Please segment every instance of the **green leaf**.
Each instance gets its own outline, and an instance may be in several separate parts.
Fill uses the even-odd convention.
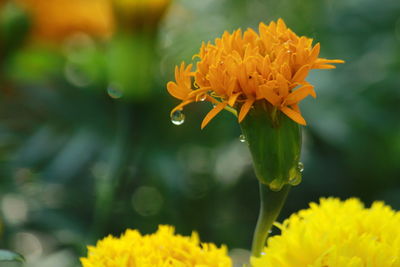
[[[23,256],[17,253],[6,250],[0,250],[0,262],[9,261],[21,262],[22,264],[25,261]]]

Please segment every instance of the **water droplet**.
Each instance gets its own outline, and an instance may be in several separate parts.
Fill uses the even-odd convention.
[[[299,174],[294,176],[295,177],[290,178],[288,182],[289,182],[290,185],[295,186],[301,183],[302,179],[300,172]]]
[[[224,61],[220,61],[219,64],[222,65],[224,64]]]
[[[68,37],[63,44],[63,51],[69,61],[73,61],[74,63],[83,62],[87,61],[90,56],[96,49],[96,44],[92,37],[82,32],[77,33],[73,34]]]
[[[171,116],[171,122],[175,125],[181,125],[183,124],[185,120],[185,116],[182,111],[178,110],[174,112],[173,113]]]
[[[269,185],[270,190],[275,191],[280,191],[284,185],[285,184],[281,181],[283,180],[276,178],[278,179],[274,179]]]
[[[246,142],[246,139],[244,135],[242,133],[239,137],[240,142],[242,143]]]
[[[206,100],[207,96],[208,95],[204,94],[200,96],[199,100],[202,102]]]
[[[107,92],[110,97],[114,99],[118,99],[122,97],[123,95],[123,90],[121,86],[119,84],[115,83],[111,83],[108,87],[107,90]]]
[[[301,174],[304,170],[304,164],[301,162],[299,162],[298,165],[298,169]]]
[[[73,85],[79,87],[84,87],[89,86],[92,81],[91,79],[84,70],[81,65],[70,62],[67,62],[64,69],[64,74],[68,82],[69,82]]]
[[[266,253],[265,252],[261,252],[261,255],[266,255]]]

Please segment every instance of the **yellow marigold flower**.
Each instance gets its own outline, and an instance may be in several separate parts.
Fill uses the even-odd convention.
[[[111,8],[108,0],[22,0],[16,0],[25,7],[32,17],[33,21],[33,35],[38,38],[58,41],[73,33],[78,31],[87,33],[97,37],[107,37],[111,35],[113,26],[113,18]]]
[[[252,267],[258,267],[335,267],[400,267],[400,212],[396,212],[381,202],[376,202],[369,208],[364,208],[363,204],[357,199],[350,199],[343,202],[336,198],[320,199],[320,204],[311,203],[310,208],[294,214],[281,225],[277,225],[282,231],[281,235],[271,237],[268,241],[268,245],[260,258],[252,258]]]
[[[268,25],[259,23],[259,34],[250,28],[243,33],[240,29],[231,33],[225,32],[222,37],[215,40],[215,44],[203,43],[199,53],[195,57],[199,58],[196,70],[192,72],[192,63],[186,66],[184,62],[175,69],[175,82],[170,81],[167,85],[168,92],[176,98],[182,100],[181,104],[174,108],[171,114],[181,109],[189,103],[207,100],[217,105],[205,117],[201,127],[204,128],[212,118],[225,108],[233,108],[239,110],[238,119],[240,123],[256,101],[265,101],[288,116],[297,123],[305,125],[305,121],[301,114],[298,103],[308,95],[316,97],[314,89],[305,79],[311,69],[332,69],[336,67],[331,63],[341,63],[345,61],[319,58],[320,48],[319,42],[313,46],[312,39],[302,36],[300,37],[287,27],[281,18],[276,22],[272,22]],[[194,78],[194,88],[191,86]]]
[[[158,232],[150,235],[141,235],[137,230],[128,230],[119,238],[109,236],[98,242],[95,247],[91,246],[88,247],[89,252],[87,258],[80,258],[84,267],[153,267],[162,266],[187,267],[192,266],[203,267],[212,266],[219,267],[232,266],[231,260],[227,255],[227,249],[224,245],[220,248],[211,243],[201,243],[198,236],[195,232],[189,237],[174,234],[174,228],[170,226],[159,226]]]

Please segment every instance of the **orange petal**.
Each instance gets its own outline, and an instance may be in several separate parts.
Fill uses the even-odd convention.
[[[296,112],[301,114],[300,108],[298,104],[293,104],[292,106],[291,104],[291,108]]]
[[[315,98],[316,97],[315,92],[312,85],[306,85],[297,89],[288,95],[288,96],[285,101],[286,105],[291,105],[295,104],[299,102],[309,95],[311,95]]]
[[[173,109],[170,113],[171,116],[174,112],[178,110],[182,110],[184,106],[185,106],[195,101],[191,99],[189,100],[187,100],[181,103]]]
[[[314,65],[313,68],[314,69],[335,69],[336,67],[335,65],[325,64],[316,64],[318,65]]]
[[[282,20],[284,19],[279,18],[277,22],[277,25],[278,31],[282,33],[286,31],[287,27],[284,21]]]
[[[249,111],[255,100],[256,99],[247,99],[245,103],[242,105],[238,118],[239,123],[243,120]]]
[[[309,70],[310,70],[310,66],[308,65],[304,65],[298,70],[294,76],[292,81],[295,82],[300,82],[304,81],[304,80],[308,74]]]
[[[235,94],[234,94],[229,97],[228,104],[229,106],[233,107],[237,99],[242,93],[240,92]]]
[[[188,92],[180,87],[174,82],[170,81],[167,85],[167,89],[169,93],[170,94],[174,97],[181,100],[185,99],[188,96]]]
[[[330,63],[337,64],[341,64],[346,62],[344,60],[336,59],[331,59],[319,58],[316,63],[323,64]]]
[[[224,109],[227,104],[226,102],[221,102],[216,106],[207,114],[203,120],[202,124],[201,125],[201,129],[203,129],[218,113]]]
[[[320,43],[317,43],[313,48],[310,55],[309,60],[310,63],[315,63],[313,62],[317,59],[320,52]]]
[[[282,107],[280,110],[286,115],[294,121],[302,125],[306,125],[306,121],[304,119],[301,114],[287,107]]]
[[[284,63],[281,68],[281,72],[283,75],[287,80],[291,80],[292,76],[291,70],[288,64],[286,63]]]
[[[279,105],[281,101],[281,97],[278,96],[271,87],[268,87],[267,85],[264,85],[260,86],[260,91],[264,98],[273,105],[276,106],[278,106]]]
[[[200,94],[204,93],[212,89],[210,88],[212,87],[204,87],[199,89],[193,90],[187,95],[190,97],[196,96]]]
[[[280,97],[281,96],[286,97],[289,93],[288,81],[286,80],[284,76],[279,73],[277,75],[277,83]]]

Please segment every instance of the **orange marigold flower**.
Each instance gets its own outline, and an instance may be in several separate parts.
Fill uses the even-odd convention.
[[[171,113],[182,110],[184,106],[190,103],[207,100],[216,106],[207,114],[202,123],[202,129],[221,111],[225,108],[234,112],[238,110],[238,120],[240,124],[256,101],[265,101],[285,114],[294,121],[302,125],[306,124],[298,106],[299,102],[309,95],[315,98],[316,94],[312,85],[308,83],[305,79],[311,69],[332,69],[336,67],[331,63],[344,63],[344,60],[332,60],[318,57],[320,52],[320,44],[312,45],[312,39],[304,36],[300,37],[287,27],[281,18],[276,22],[272,22],[268,25],[259,23],[259,34],[250,28],[243,33],[240,29],[235,31],[231,34],[226,32],[212,44],[210,42],[202,44],[199,54],[194,56],[199,58],[196,71],[192,71],[192,64],[187,65],[183,62],[175,70],[175,82],[170,81],[167,85],[168,92],[176,98],[182,100],[181,104],[174,108]]]
[[[108,0],[21,0],[16,1],[23,5],[31,16],[33,21],[33,36],[40,39],[44,39],[52,41],[61,41],[66,37],[76,32],[84,32],[93,36],[103,38],[107,38],[112,34],[113,26],[113,19],[111,7]]]

